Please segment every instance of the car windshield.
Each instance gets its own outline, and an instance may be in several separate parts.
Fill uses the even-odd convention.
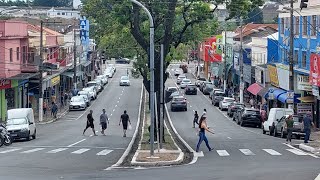
[[[199,81],[206,81],[206,79],[204,78],[198,78]]]
[[[179,92],[175,91],[177,92],[172,93],[171,96],[175,96],[179,95]]]
[[[168,91],[171,92],[176,92],[177,90],[177,88],[169,88]]]
[[[186,78],[186,76],[180,76],[177,78],[182,79]]]
[[[98,84],[95,82],[91,82],[87,83],[87,85],[88,87],[95,86]]]
[[[213,85],[213,84],[206,84],[206,88],[211,88],[212,90],[214,86]]]
[[[191,88],[196,88],[196,86],[194,85],[189,85],[186,87]]]
[[[79,96],[80,97],[72,97],[71,102],[82,102],[83,101],[83,97]]]
[[[130,79],[126,76],[123,76],[122,75],[121,80],[127,80]]]
[[[16,125],[27,124],[27,119],[25,118],[16,118],[12,119],[8,119],[7,121],[7,125]]]

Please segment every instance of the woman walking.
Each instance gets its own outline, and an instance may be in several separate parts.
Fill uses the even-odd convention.
[[[205,116],[202,116],[199,122],[199,140],[196,148],[196,152],[199,152],[200,144],[201,146],[202,141],[205,141],[206,145],[210,152],[213,148],[211,148],[208,142],[207,138],[205,134],[205,131],[207,131],[213,134],[215,134],[207,127],[206,118]]]
[[[195,128],[195,123],[198,124],[199,115],[198,115],[197,111],[194,111],[194,115],[193,124],[193,128]]]

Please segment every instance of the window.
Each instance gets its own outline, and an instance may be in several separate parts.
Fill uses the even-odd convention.
[[[293,61],[294,59],[294,64],[297,64],[298,62],[298,58],[299,52],[300,51],[296,50],[294,52],[294,57]]]
[[[294,28],[295,35],[299,35],[299,28],[300,22],[299,18],[301,17],[297,16],[295,19],[295,30]]]
[[[23,46],[22,49],[22,58],[23,64],[25,64],[27,60],[27,46]]]
[[[284,34],[284,18],[281,18],[280,21],[280,33],[283,34]]]
[[[312,36],[316,36],[317,26],[316,21],[317,23],[317,16],[316,15],[312,15],[311,18],[311,23],[310,28],[311,30],[310,35]]]
[[[65,12],[62,12],[62,15],[65,15]]]
[[[14,61],[13,60],[13,49],[11,47],[9,50],[10,55],[9,53],[10,58],[10,62]]]
[[[307,62],[306,51],[303,51],[302,54],[302,60],[301,65],[304,69],[306,66]]]
[[[18,47],[16,48],[16,52],[17,60],[21,59],[20,58],[20,48]]]
[[[302,25],[303,26],[302,29],[303,30],[302,35],[305,35],[306,37],[307,33],[308,21],[308,17],[307,16],[303,16],[303,20]]]
[[[60,15],[59,11],[57,14],[58,15]]]
[[[51,47],[49,52],[50,54],[50,59],[53,59],[53,52],[54,52],[52,48]]]
[[[260,71],[260,76],[261,82],[263,85],[264,81],[264,71]]]

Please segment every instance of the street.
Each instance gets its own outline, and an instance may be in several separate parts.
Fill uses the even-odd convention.
[[[61,174],[67,173],[68,174],[100,171],[116,163],[127,147],[132,137],[138,117],[138,109],[141,91],[141,79],[131,79],[131,86],[119,86],[119,81],[121,76],[126,74],[126,70],[132,66],[126,65],[116,65],[117,71],[114,76],[105,87],[104,91],[99,94],[97,100],[93,101],[90,107],[83,111],[72,111],[54,123],[42,125],[37,125],[37,137],[35,140],[14,142],[10,147],[1,147],[0,150],[1,163],[0,172],[1,179],[25,179],[26,175],[30,177],[36,176],[57,177]],[[132,123],[133,130],[128,131],[126,139],[123,137],[122,126],[119,126],[120,117],[124,110],[127,110]],[[110,123],[106,132],[106,136],[102,136],[100,132],[99,117],[104,107],[110,119]],[[95,129],[98,136],[94,136],[91,128],[87,129],[85,137],[81,134],[86,125],[86,117],[90,110],[93,110]]]

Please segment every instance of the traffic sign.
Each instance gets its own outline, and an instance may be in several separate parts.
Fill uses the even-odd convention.
[[[289,103],[293,103],[294,101],[294,92],[292,91],[288,91],[287,94],[287,98],[286,102]]]

